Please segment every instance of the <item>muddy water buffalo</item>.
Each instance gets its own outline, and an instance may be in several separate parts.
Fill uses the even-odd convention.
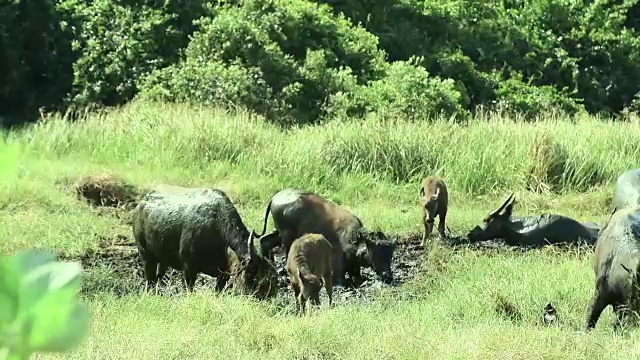
[[[515,201],[514,194],[511,194],[507,200],[498,208],[488,214],[483,221],[482,226],[478,225],[467,234],[469,241],[474,242],[502,238],[506,244],[514,246],[542,246],[546,244],[585,242],[590,245],[594,244],[597,238],[595,233],[580,222],[565,216],[553,214],[544,214],[535,216],[519,217],[511,217]]]
[[[319,293],[323,285],[329,298],[329,305],[332,305],[332,246],[324,236],[320,234],[310,233],[312,234],[305,234],[292,242],[287,258],[287,270],[296,301],[296,308],[299,313],[304,313],[307,301],[314,305],[320,305]]]
[[[436,215],[439,219],[438,230],[441,238],[445,238],[445,225],[448,206],[448,191],[444,182],[441,178],[434,176],[429,176],[424,179],[419,193],[423,224],[425,228],[422,239],[422,245],[425,246],[428,239],[432,232]]]
[[[608,305],[612,306],[616,315],[615,325],[619,326],[627,316],[629,310],[640,311],[637,305],[638,295],[637,291],[638,281],[638,266],[640,262],[640,206],[633,206],[618,210],[614,209],[609,220],[604,226],[596,244],[593,260],[593,267],[595,274],[595,290],[588,306],[586,326],[586,332],[594,328],[602,312]]]
[[[613,209],[617,209],[619,210],[628,207],[632,207],[640,204],[640,169],[632,169],[623,173],[617,178],[611,205]]]
[[[207,188],[199,188],[172,193],[157,193],[158,196],[148,196],[139,203],[134,211],[133,232],[144,267],[147,285],[157,285],[157,281],[163,278],[169,266],[182,271],[185,285],[188,290],[192,290],[198,273],[201,272],[216,278],[216,288],[220,290],[225,286],[229,278],[229,260],[227,254],[227,246],[236,253],[247,272],[245,277],[256,280],[248,283],[252,285],[262,282],[255,278],[260,274],[277,272],[272,264],[261,259],[254,246],[255,233],[247,229],[234,205],[222,190]]]
[[[320,233],[332,244],[332,267],[334,274],[334,285],[344,286],[345,274],[349,273],[351,280],[357,284],[361,281],[360,274],[360,268],[361,264],[357,256],[357,252],[360,245],[364,245],[373,269],[381,280],[388,283],[393,279],[391,267],[395,244],[391,241],[380,231],[367,231],[358,217],[342,207],[310,191],[290,188],[276,193],[271,199],[266,209],[264,221],[263,234],[265,233],[268,219],[270,212],[274,222],[275,230],[268,234],[263,235],[260,241],[265,253],[270,252],[269,245],[277,244],[283,247],[284,252],[287,257],[293,240],[307,233]]]
[[[257,273],[251,273],[248,266],[244,266],[239,256],[229,247],[227,247],[228,267],[231,278],[234,288],[238,289],[242,293],[250,294],[255,296],[260,299],[266,299],[277,295],[278,287],[278,275],[273,266],[266,257],[258,256],[254,257],[254,262],[256,262]]]

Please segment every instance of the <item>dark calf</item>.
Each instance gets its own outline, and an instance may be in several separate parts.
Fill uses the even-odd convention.
[[[436,176],[431,176],[424,179],[419,193],[421,198],[420,199],[422,218],[424,229],[422,240],[422,245],[426,247],[426,243],[432,232],[436,215],[439,219],[438,230],[441,238],[445,238],[446,217],[448,209],[448,190],[443,180]]]
[[[298,313],[305,313],[306,303],[309,302],[314,305],[320,305],[319,293],[322,287],[325,287],[329,300],[329,304],[332,305],[332,246],[324,236],[320,234],[306,234],[292,242],[287,259],[287,270],[296,301]]]

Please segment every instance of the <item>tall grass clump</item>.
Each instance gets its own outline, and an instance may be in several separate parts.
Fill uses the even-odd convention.
[[[557,189],[560,179],[565,171],[568,154],[566,147],[554,141],[549,133],[543,130],[537,133],[531,146],[529,156],[530,164],[527,172],[528,182],[528,190],[535,192],[544,192]]]
[[[101,115],[89,116],[73,125],[60,117],[55,117],[20,132],[12,132],[6,141],[22,148],[21,152],[60,159],[80,159],[93,164],[132,168],[188,170],[220,177],[239,176],[269,183],[270,190],[280,186],[311,186],[319,190],[332,188],[340,178],[357,176],[401,185],[414,183],[427,174],[439,169],[455,192],[480,194],[509,191],[544,184],[565,191],[586,191],[591,187],[608,183],[626,169],[637,167],[640,150],[640,127],[637,122],[603,122],[588,117],[572,122],[552,118],[530,123],[499,117],[491,118],[477,117],[465,125],[452,123],[445,118],[429,123],[418,123],[401,120],[381,120],[372,116],[361,121],[336,120],[321,126],[299,127],[285,131],[247,113],[231,113],[210,108],[135,102],[119,110]]]

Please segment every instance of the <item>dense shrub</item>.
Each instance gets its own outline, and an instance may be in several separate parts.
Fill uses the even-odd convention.
[[[372,112],[385,116],[420,120],[433,118],[439,115],[452,116],[462,119],[468,117],[468,112],[465,108],[465,97],[457,90],[453,80],[433,77],[422,67],[414,65],[413,60],[409,62],[400,61],[392,63],[388,68],[384,77],[373,81],[365,86],[359,86],[350,93],[338,93],[332,98],[329,108],[332,116],[363,116]]]
[[[75,34],[74,48],[78,53],[78,58],[74,64],[74,85],[71,97],[73,104],[81,106],[96,104],[109,106],[122,104],[132,98],[137,92],[137,81],[152,70],[164,67],[177,61],[179,53],[188,43],[188,36],[194,29],[193,20],[205,13],[202,3],[197,0],[193,1],[168,0],[161,2],[150,0],[97,0],[89,2],[81,0],[65,0],[60,3],[59,8],[74,26]]]
[[[19,1],[11,0],[0,3],[0,70],[0,114],[5,116],[6,125],[12,125],[17,118],[35,115],[40,107],[54,107],[61,104],[61,95],[71,90],[72,74],[71,39],[61,23],[61,16],[56,10],[53,0],[41,0]]]
[[[500,83],[497,93],[497,104],[499,109],[512,116],[521,116],[526,119],[532,119],[541,113],[546,114],[554,112],[563,114],[573,115],[583,109],[581,105],[571,98],[562,93],[551,86],[546,85],[538,86],[530,86],[524,83],[519,78],[512,78]]]
[[[179,77],[192,78],[188,70],[194,62],[210,62],[225,66],[243,67],[254,76],[246,85],[254,84],[254,88],[245,88],[249,93],[262,94],[263,99],[249,100],[245,105],[254,110],[261,110],[271,95],[279,100],[278,105],[267,114],[269,118],[292,119],[300,123],[314,122],[323,115],[323,105],[331,95],[380,76],[384,67],[384,53],[377,49],[377,39],[363,29],[352,25],[340,16],[333,16],[326,5],[318,5],[305,0],[272,0],[266,1],[248,0],[241,7],[227,6],[220,8],[213,17],[203,18],[200,22],[201,29],[196,33],[186,50],[186,60],[177,67],[175,75]],[[161,76],[151,76],[146,84],[157,90],[144,92],[154,98],[177,100],[192,94],[191,90],[160,81]],[[234,77],[219,76],[218,81],[208,86],[209,91],[219,94],[235,86],[224,81],[235,81]],[[196,98],[209,101],[215,99],[202,94]],[[158,97],[163,86],[167,96]]]
[[[281,123],[313,123],[329,116],[362,116],[372,112],[423,120],[440,113],[464,118],[479,106],[495,107],[532,118],[543,111],[556,109],[572,114],[585,109],[590,113],[615,114],[640,108],[640,4],[630,0],[499,0],[483,1],[461,0],[327,0],[189,0],[9,0],[0,6],[0,119],[32,117],[40,107],[62,109],[68,105],[122,105],[142,91],[142,96],[163,100],[247,107]]]
[[[227,65],[217,60],[201,61],[189,59],[178,66],[174,65],[156,71],[144,80],[142,87],[141,97],[149,99],[197,104],[215,105],[228,108],[243,106],[264,114],[269,114],[277,106],[270,89],[265,82],[259,68],[247,68],[237,65]]]

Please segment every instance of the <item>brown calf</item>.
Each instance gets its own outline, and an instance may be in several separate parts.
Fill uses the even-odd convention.
[[[445,224],[448,207],[448,190],[443,180],[436,176],[429,176],[424,179],[420,191],[420,201],[423,225],[425,229],[423,234],[422,241],[423,246],[426,245],[427,238],[431,235],[436,215],[439,219],[438,230],[441,238],[445,238]]]
[[[304,313],[307,301],[314,305],[320,305],[319,292],[324,284],[329,300],[329,305],[332,305],[332,291],[333,287],[332,278],[332,246],[329,242],[323,235],[314,233],[308,233],[294,240],[290,248],[287,260],[287,270],[290,278],[290,282],[296,299],[296,309],[299,314]]]

